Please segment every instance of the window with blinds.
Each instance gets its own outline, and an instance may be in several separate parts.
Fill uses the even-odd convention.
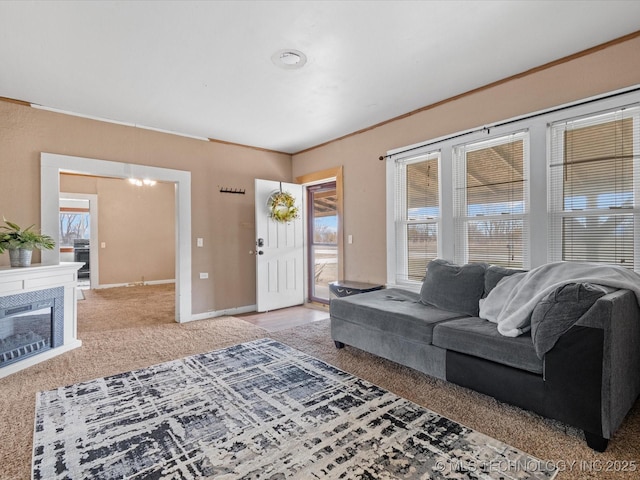
[[[439,172],[440,152],[432,152],[415,157],[396,160],[396,184],[395,219],[397,255],[396,262],[396,282],[400,284],[406,283],[420,282],[424,279],[427,263],[438,256],[438,235],[440,215],[440,205]]]
[[[459,263],[478,262],[485,262],[506,267],[523,268],[527,263],[526,231],[528,227],[528,177],[529,139],[528,132],[523,131],[485,141],[471,143],[454,147],[454,160],[455,164],[454,179],[454,201],[456,232],[456,259]]]
[[[550,126],[551,144],[551,153],[549,161],[549,202],[551,217],[550,260],[580,261],[614,264],[636,269],[636,240],[635,230],[638,223],[637,215],[638,163],[640,148],[639,122],[640,108],[628,107],[583,118],[576,118],[554,123]]]

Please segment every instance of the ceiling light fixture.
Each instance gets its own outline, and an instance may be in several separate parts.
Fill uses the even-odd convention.
[[[129,182],[134,185],[139,186],[154,186],[157,182],[153,180],[147,179],[142,180],[134,178],[128,178]]]
[[[286,49],[284,50],[280,50],[273,54],[271,58],[273,63],[277,66],[284,69],[297,69],[301,68],[306,64],[307,60],[306,55],[302,52],[297,50],[291,49]]]

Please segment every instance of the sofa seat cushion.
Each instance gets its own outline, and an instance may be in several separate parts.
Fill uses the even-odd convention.
[[[498,363],[542,375],[543,369],[543,361],[538,358],[529,332],[517,337],[505,337],[498,332],[496,324],[476,317],[468,317],[448,321],[438,324],[434,329],[432,343],[438,347],[478,357]]]
[[[369,328],[410,339],[427,344],[431,344],[433,327],[440,322],[461,317],[462,314],[439,309],[433,306],[425,305],[420,302],[420,295],[407,290],[390,288],[346,297],[332,299],[330,305],[330,314],[333,321],[343,321],[363,325]]]

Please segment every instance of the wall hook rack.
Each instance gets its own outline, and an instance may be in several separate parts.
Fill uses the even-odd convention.
[[[221,187],[219,190],[220,193],[242,194],[246,193],[245,189],[239,188],[233,188]]]

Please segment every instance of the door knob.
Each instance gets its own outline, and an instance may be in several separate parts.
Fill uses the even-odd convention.
[[[257,255],[262,255],[265,253],[261,250],[260,249],[257,253],[259,254]]]

